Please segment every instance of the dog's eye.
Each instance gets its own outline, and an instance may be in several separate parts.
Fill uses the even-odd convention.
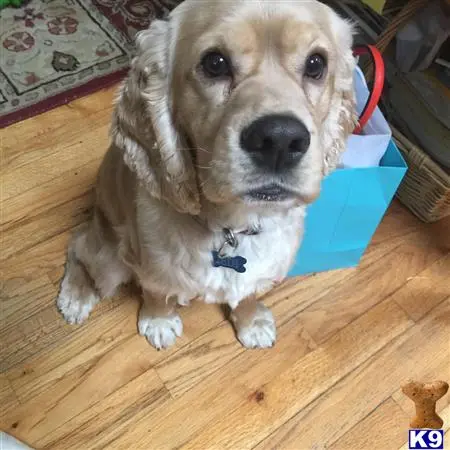
[[[313,54],[308,57],[306,61],[304,74],[308,77],[318,81],[322,78],[326,68],[326,60],[322,55],[318,54]]]
[[[207,53],[202,59],[201,62],[202,69],[207,76],[211,78],[225,77],[231,75],[231,68],[227,58],[217,51]]]

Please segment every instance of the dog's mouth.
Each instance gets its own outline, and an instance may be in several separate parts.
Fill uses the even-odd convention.
[[[257,189],[249,191],[245,195],[245,197],[251,200],[255,200],[259,202],[280,202],[291,198],[295,195],[290,191],[277,184],[270,184],[272,185],[263,186]]]

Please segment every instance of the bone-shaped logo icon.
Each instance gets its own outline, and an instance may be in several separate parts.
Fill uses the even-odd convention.
[[[436,402],[445,395],[449,388],[449,384],[444,381],[436,381],[427,383],[410,380],[402,386],[403,393],[415,403],[416,409],[416,415],[410,423],[411,428],[423,428],[440,429],[443,425],[443,420],[436,412]]]

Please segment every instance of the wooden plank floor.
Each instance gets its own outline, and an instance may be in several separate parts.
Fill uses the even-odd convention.
[[[450,379],[450,221],[424,226],[395,201],[375,236],[359,268],[288,280],[267,298],[278,323],[279,337],[276,347],[267,351],[245,351],[237,342],[219,306],[196,304],[182,311],[186,333],[172,350],[157,352],[136,332],[137,294],[128,290],[97,307],[88,322],[81,326],[68,326],[59,316],[54,302],[63,268],[66,247],[70,234],[89,216],[92,182],[108,141],[108,130],[114,89],[108,89],[2,130],[1,201],[1,227],[0,428],[37,448],[64,449],[167,449],[174,448],[197,449],[399,449],[405,445],[413,404],[401,394],[400,385],[411,376],[419,380]],[[437,404],[450,429],[449,394]]]

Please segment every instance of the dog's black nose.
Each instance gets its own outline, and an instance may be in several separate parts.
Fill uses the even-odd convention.
[[[251,154],[253,160],[261,167],[272,170],[279,171],[292,167],[297,164],[308,149],[310,144],[310,133],[302,122],[292,116],[286,115],[269,115],[259,118],[242,131],[241,136],[241,147]]]

